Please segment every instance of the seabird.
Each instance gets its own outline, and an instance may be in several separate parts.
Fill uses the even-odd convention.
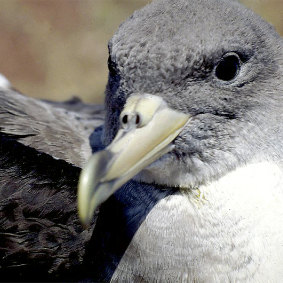
[[[282,277],[282,133],[282,79],[283,67],[282,40],[272,27],[235,1],[222,0],[200,1],[184,0],[157,0],[137,12],[122,25],[109,43],[109,78],[106,102],[107,112],[104,128],[98,127],[88,139],[93,127],[102,124],[103,109],[82,104],[77,100],[61,104],[40,101],[22,96],[14,90],[5,87],[0,90],[0,275],[1,281],[94,281],[227,282],[280,282]],[[94,152],[106,148],[92,157],[80,178],[79,199],[79,214],[83,223],[91,225],[84,232],[76,215],[76,185],[80,170],[91,153],[89,141]],[[105,200],[98,211],[95,207]]]
[[[83,171],[79,181],[78,202],[80,220],[87,225],[91,220],[94,212],[100,204],[100,211],[86,258],[91,271],[88,277],[95,281],[144,282],[281,282],[283,277],[283,111],[283,60],[282,39],[270,25],[236,1],[222,0],[156,0],[135,13],[121,25],[109,44],[109,79],[106,91],[106,117],[102,139],[105,149],[94,154]]]

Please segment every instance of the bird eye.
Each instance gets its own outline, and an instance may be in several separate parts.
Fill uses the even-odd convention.
[[[117,73],[117,67],[116,63],[112,61],[112,60],[110,55],[108,58],[108,67],[109,73],[111,76],[115,76]]]
[[[233,80],[238,74],[240,70],[241,66],[241,61],[239,57],[236,53],[228,53],[223,57],[216,67],[215,72],[215,74],[218,79],[224,81],[228,81],[226,82]]]

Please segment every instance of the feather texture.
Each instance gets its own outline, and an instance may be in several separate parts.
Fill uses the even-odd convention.
[[[94,127],[103,121],[103,107],[86,105],[75,99],[65,103],[59,103],[45,102],[26,97],[12,90],[1,90],[0,95],[0,279],[7,281],[22,281],[63,280],[75,280],[81,274],[79,270],[83,269],[82,263],[86,245],[90,239],[96,219],[95,217],[90,228],[84,230],[78,220],[76,201],[77,180],[82,166],[90,155],[91,151],[88,138]]]

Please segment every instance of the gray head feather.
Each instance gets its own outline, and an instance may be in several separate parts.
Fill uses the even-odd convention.
[[[165,172],[168,165],[174,163],[176,171],[170,173],[175,176],[179,174],[181,179],[184,174],[188,183],[193,186],[218,177],[232,169],[251,160],[270,159],[278,161],[283,159],[282,145],[283,135],[282,123],[283,95],[283,62],[282,39],[269,24],[236,1],[220,0],[213,1],[203,0],[198,1],[184,0],[157,0],[136,12],[122,25],[109,43],[110,57],[110,72],[107,90],[107,118],[105,136],[105,142],[109,143],[115,134],[118,126],[118,116],[127,97],[137,93],[148,93],[161,96],[171,107],[194,116],[192,122],[175,141],[176,148],[174,152],[165,156],[161,165]],[[226,81],[218,78],[215,70],[222,59],[230,54],[238,56],[240,65],[238,74],[233,79]],[[148,180],[150,172],[145,172]],[[162,182],[164,176],[157,181]]]

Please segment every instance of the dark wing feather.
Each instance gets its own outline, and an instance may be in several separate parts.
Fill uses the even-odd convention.
[[[82,262],[85,252],[85,247],[91,236],[96,217],[89,229],[83,230],[77,217],[76,202],[76,190],[80,168],[90,154],[90,149],[88,137],[91,130],[90,125],[96,126],[102,123],[103,109],[95,105],[92,112],[84,112],[85,107],[77,109],[64,109],[64,105],[55,105],[23,96],[13,91],[0,91],[0,275],[1,281],[24,281],[77,280],[82,272]]]

